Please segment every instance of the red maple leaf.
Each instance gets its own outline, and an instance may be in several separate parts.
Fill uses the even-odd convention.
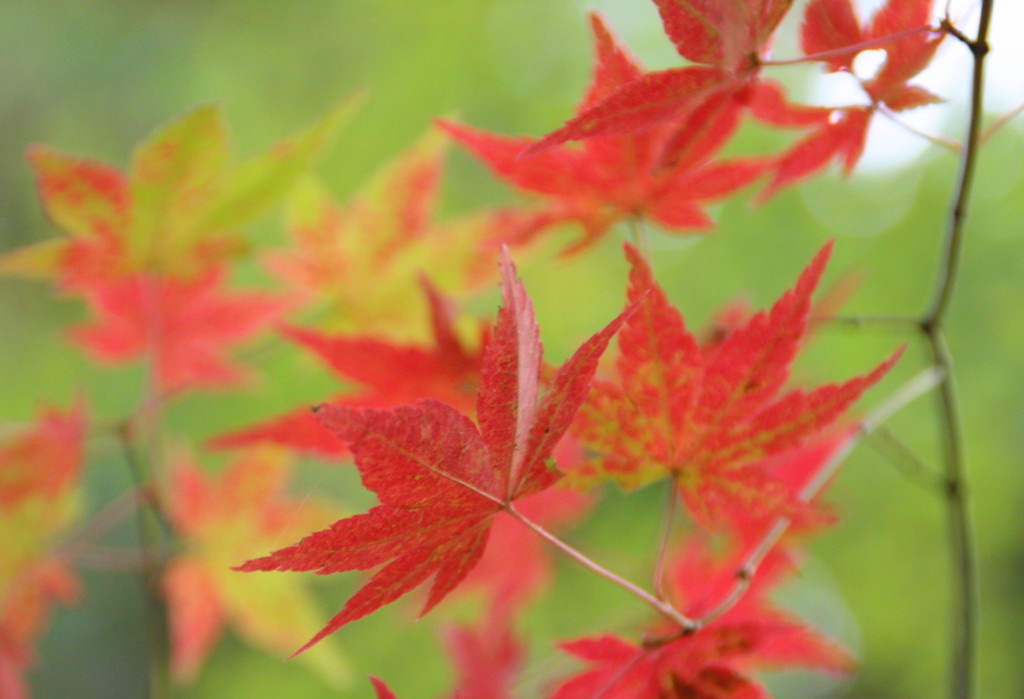
[[[546,197],[551,203],[532,219],[533,226],[520,228],[518,242],[526,242],[542,228],[565,221],[578,221],[584,228],[584,237],[564,252],[577,252],[595,241],[616,221],[629,217],[648,216],[670,231],[708,229],[714,224],[700,205],[718,200],[752,181],[766,169],[766,161],[746,157],[714,162],[711,158],[735,130],[743,104],[730,96],[724,95],[706,101],[683,123],[664,124],[640,133],[625,133],[587,139],[579,150],[567,146],[547,148],[528,159],[518,155],[540,143],[532,139],[504,137],[448,122],[441,122],[441,126],[500,176],[519,189]],[[578,113],[583,113],[609,95],[643,75],[643,70],[617,43],[597,14],[590,14],[596,55],[592,79]],[[671,166],[661,167],[666,148],[674,153]]]
[[[756,83],[761,57],[769,45],[772,34],[792,4],[792,0],[760,0],[756,2],[722,2],[718,0],[655,0],[666,33],[682,57],[699,65],[643,73],[589,105],[563,126],[530,146],[522,155],[533,155],[562,142],[599,136],[643,131],[668,122],[675,122],[676,133],[661,154],[661,163],[675,163],[685,145],[701,138],[700,134],[691,134],[694,115],[718,103],[739,105],[746,101],[749,88]],[[707,115],[699,123],[708,124]]]
[[[808,627],[802,621],[768,603],[767,595],[789,569],[786,556],[774,552],[764,561],[751,587],[734,606],[699,630],[687,635],[672,634],[673,628],[654,627],[652,637],[666,639],[637,645],[611,635],[587,638],[561,644],[562,649],[589,664],[587,669],[563,681],[551,694],[552,699],[588,699],[598,695],[612,699],[663,699],[667,697],[693,697],[703,699],[770,699],[765,689],[750,676],[752,668],[807,668],[848,673],[853,662],[844,651]],[[736,584],[735,571],[741,551],[736,549],[726,558],[713,557],[699,538],[685,541],[673,565],[671,592],[687,615],[698,618],[723,599]]]
[[[832,53],[845,47],[894,36],[902,37],[878,45],[886,54],[885,62],[874,76],[860,82],[873,104],[882,104],[895,112],[937,102],[942,99],[919,86],[908,85],[908,81],[921,72],[930,62],[945,34],[928,31],[932,0],[890,0],[876,11],[863,26],[858,20],[854,5],[848,0],[814,0],[806,9],[801,31],[801,46],[807,55],[830,52],[830,56],[824,59],[825,69],[831,72],[851,72],[858,50],[837,54]]]
[[[808,392],[796,389],[779,396],[806,333],[812,294],[824,269],[832,244],[828,244],[819,252],[791,290],[785,293],[769,311],[755,314],[710,347],[702,348],[651,276],[650,268],[633,246],[625,249],[632,267],[628,297],[640,307],[620,333],[616,381],[596,381],[576,431],[583,444],[600,455],[590,471],[573,474],[577,480],[612,479],[629,488],[670,475],[677,482],[692,513],[704,522],[716,520],[731,510],[760,509],[763,513],[783,514],[788,507],[804,507],[793,502],[794,492],[757,464],[762,459],[794,448],[820,433],[893,365],[900,351],[867,374],[840,384],[829,384]]]
[[[71,329],[71,339],[99,361],[115,365],[145,356],[151,361],[157,386],[165,392],[197,387],[222,387],[236,384],[246,378],[246,372],[226,357],[230,349],[266,328],[284,309],[285,305],[280,299],[262,292],[229,292],[222,288],[223,272],[212,270],[199,277],[185,280],[142,275],[92,281],[84,291],[87,301],[99,317],[94,322]]]
[[[327,399],[331,403],[358,406],[391,407],[411,402],[419,398],[432,397],[467,411],[472,409],[472,399],[479,381],[480,352],[466,346],[456,333],[451,304],[424,278],[423,287],[430,309],[433,346],[399,344],[381,337],[367,336],[327,335],[316,331],[285,326],[280,329],[283,335],[311,352],[343,381],[358,384],[357,391]],[[304,406],[256,425],[220,435],[208,442],[214,448],[229,448],[258,443],[271,443],[322,456],[334,457],[348,454],[348,448]],[[487,336],[487,326],[482,324],[480,329],[481,345]]]
[[[763,201],[784,187],[815,172],[834,160],[839,162],[844,173],[849,175],[862,154],[872,116],[881,108],[897,112],[942,101],[939,97],[922,87],[908,83],[929,64],[945,35],[928,30],[932,0],[888,0],[862,27],[851,0],[815,0],[807,6],[801,30],[801,43],[805,55],[828,54],[821,59],[827,72],[853,72],[853,62],[860,50],[841,51],[845,46],[855,46],[892,36],[899,37],[876,45],[886,53],[885,63],[872,78],[858,80],[869,101],[868,105],[835,110],[828,119],[819,121],[815,129],[780,157],[771,182],[759,198]]]
[[[316,412],[325,425],[350,446],[365,487],[377,494],[381,504],[363,514],[338,521],[328,529],[311,534],[297,544],[243,564],[238,570],[316,571],[320,574],[382,567],[299,652],[343,626],[400,597],[434,576],[422,614],[437,604],[465,578],[484,552],[493,515],[512,506],[514,500],[545,490],[562,475],[547,462],[555,446],[569,426],[585,397],[601,354],[625,318],[620,316],[583,344],[559,370],[546,394],[540,398],[541,345],[532,306],[505,250],[502,255],[502,303],[493,335],[485,348],[477,406],[478,427],[452,407],[435,399],[424,399],[413,405],[386,409],[324,404]]]

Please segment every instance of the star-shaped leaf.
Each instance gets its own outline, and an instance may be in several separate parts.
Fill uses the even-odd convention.
[[[485,348],[477,406],[479,428],[457,410],[433,398],[390,409],[321,405],[316,413],[323,423],[350,447],[365,487],[377,494],[380,504],[366,513],[335,522],[330,528],[311,534],[298,543],[241,565],[240,570],[316,571],[321,574],[380,567],[335,616],[300,652],[335,630],[400,597],[434,576],[423,614],[449,594],[475,566],[485,548],[493,516],[518,499],[545,489],[561,477],[548,460],[584,400],[600,356],[625,318],[620,316],[583,344],[559,370],[542,398],[539,389],[541,350],[533,308],[506,252],[502,251],[502,303],[493,335]]]
[[[754,584],[737,604],[696,632],[680,636],[660,626],[653,635],[669,639],[657,644],[637,645],[612,635],[585,638],[561,644],[562,649],[588,664],[588,668],[562,682],[551,694],[551,699],[585,699],[599,694],[610,699],[660,699],[667,696],[709,699],[770,699],[766,690],[751,674],[754,669],[808,668],[835,673],[849,672],[853,663],[847,653],[796,618],[772,606],[766,595],[781,580],[787,564],[785,557],[774,553],[763,563]],[[686,614],[696,618],[707,612],[734,587],[738,555],[716,558],[698,538],[685,541],[673,564],[670,591]]]
[[[540,141],[499,136],[445,121],[440,125],[458,142],[487,164],[496,174],[520,190],[545,197],[547,216],[534,218],[535,228],[520,231],[521,240],[529,240],[544,226],[575,220],[584,228],[584,237],[565,252],[576,252],[593,243],[614,223],[625,218],[647,216],[670,232],[707,230],[714,224],[701,205],[723,198],[750,182],[763,172],[767,162],[756,158],[740,158],[718,161],[711,159],[735,130],[744,105],[734,94],[726,93],[710,96],[685,119],[636,133],[626,122],[602,136],[585,140],[579,149],[566,146],[542,147]],[[591,14],[595,56],[592,80],[580,108],[581,115],[613,93],[623,100],[633,100],[626,88],[644,72],[616,41],[597,14]],[[681,82],[668,93],[692,79],[694,89],[715,78],[703,68],[677,74]],[[637,103],[645,110],[658,109],[659,101],[648,94]],[[664,163],[666,149],[672,153],[672,163]],[[520,153],[538,150],[532,157],[520,158]]]
[[[599,455],[590,477],[615,480],[627,488],[669,476],[677,481],[692,513],[704,521],[717,519],[715,503],[734,503],[735,508],[782,507],[794,495],[756,463],[761,459],[796,447],[823,431],[894,364],[899,351],[869,373],[843,383],[831,384],[809,391],[794,390],[779,395],[806,334],[812,294],[823,271],[831,248],[830,243],[818,253],[791,290],[785,293],[770,310],[753,315],[713,345],[703,349],[655,282],[645,261],[634,248],[627,246],[627,256],[632,266],[628,296],[640,309],[629,319],[620,336],[616,381],[597,381],[580,419],[578,437]]]
[[[64,282],[107,280],[120,276],[147,273],[179,278],[199,276],[245,247],[238,227],[266,211],[324,151],[353,110],[354,98],[336,105],[324,118],[273,146],[265,152],[239,164],[231,162],[226,131],[219,107],[211,105],[200,106],[167,123],[136,147],[127,174],[93,160],[76,158],[45,146],[31,146],[27,155],[36,173],[40,197],[48,215],[69,238],[35,245],[31,255],[18,250],[0,259],[0,270],[12,273],[58,276]]]

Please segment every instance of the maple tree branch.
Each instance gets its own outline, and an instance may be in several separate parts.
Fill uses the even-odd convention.
[[[941,428],[946,480],[947,523],[951,552],[952,575],[955,587],[952,606],[952,647],[950,696],[956,699],[968,699],[972,696],[976,649],[977,599],[977,577],[972,524],[967,494],[967,470],[964,461],[962,431],[951,370],[952,362],[944,331],[944,324],[956,284],[966,221],[980,144],[984,90],[984,63],[990,47],[987,39],[995,0],[982,0],[976,38],[971,40],[953,26],[948,17],[942,21],[943,29],[959,40],[970,50],[973,60],[968,124],[945,231],[940,262],[937,268],[932,303],[920,322],[934,364],[946,374],[937,394],[937,407]]]
[[[869,49],[881,47],[888,43],[926,32],[947,31],[944,25],[937,29],[926,25],[890,35],[816,53],[793,59],[773,60],[760,60],[760,66],[785,66],[798,65],[813,61],[825,60]]]
[[[145,610],[146,655],[148,661],[147,684],[147,699],[161,699],[168,696],[170,691],[169,669],[170,645],[167,609],[160,587],[165,565],[164,536],[173,536],[165,516],[153,462],[160,452],[160,425],[164,400],[159,387],[159,360],[157,353],[164,332],[157,294],[158,276],[146,273],[139,278],[138,290],[142,302],[147,346],[145,375],[139,404],[132,417],[122,423],[116,433],[138,495],[136,517],[141,558],[139,572]],[[144,457],[139,454],[139,443],[143,444]]]
[[[979,143],[984,144],[994,135],[1022,113],[1024,113],[1024,102],[1012,110],[997,119],[984,130],[979,137]]]
[[[633,583],[608,570],[514,509],[510,503],[504,509],[512,516],[565,554],[585,567],[641,600],[657,612],[679,626],[683,632],[691,632],[697,628],[695,622],[675,609],[669,602],[659,599]]]
[[[833,316],[815,319],[818,322],[851,327],[858,329],[868,328],[899,332],[916,331],[920,329],[917,317],[890,315],[865,315],[863,316]]]
[[[902,385],[858,423],[855,433],[832,455],[815,475],[801,490],[798,497],[801,502],[808,502],[813,499],[830,480],[859,442],[880,427],[895,413],[920,396],[944,384],[945,372],[933,366],[918,374]],[[775,519],[763,536],[750,550],[735,571],[736,582],[719,603],[707,613],[695,620],[698,628],[702,628],[730,610],[747,592],[760,565],[789,528],[791,522],[786,516]]]
[[[876,107],[876,111],[901,128],[942,148],[954,154],[958,154],[962,151],[963,147],[960,143],[944,137],[934,134],[930,134],[915,127],[905,121],[897,114],[883,105],[885,104],[880,103]]]

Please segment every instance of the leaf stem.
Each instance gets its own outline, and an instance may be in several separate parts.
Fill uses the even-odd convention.
[[[527,527],[546,540],[566,555],[613,584],[625,590],[642,601],[661,615],[678,625],[683,632],[691,632],[697,629],[695,622],[675,609],[669,602],[659,599],[633,583],[608,570],[517,511],[509,504],[504,508],[507,512]]]
[[[958,155],[962,150],[962,146],[960,143],[936,134],[931,134],[917,128],[905,121],[897,114],[880,103],[877,107],[877,111],[899,127],[944,149],[951,153]]]
[[[938,29],[926,25],[890,35],[816,53],[793,59],[773,60],[761,60],[761,66],[784,66],[797,65],[813,61],[825,60],[869,49],[881,47],[888,43],[926,32],[938,33]],[[943,26],[941,31],[949,31]]]
[[[634,243],[647,263],[653,267],[653,262],[647,229],[643,219],[639,216],[633,216],[628,218],[628,224],[631,236]]]

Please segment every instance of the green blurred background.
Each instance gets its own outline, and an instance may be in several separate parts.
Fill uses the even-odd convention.
[[[586,3],[569,0],[346,0],[285,3],[266,0],[38,0],[0,5],[0,251],[56,234],[39,209],[23,149],[34,142],[124,166],[132,145],[170,117],[197,103],[217,100],[226,111],[238,155],[250,154],[317,116],[342,96],[366,87],[368,99],[319,170],[342,197],[443,113],[501,133],[543,134],[569,115],[585,84],[590,58],[585,11],[596,6],[648,67],[676,63],[650,2],[623,0]],[[1019,124],[997,134],[984,151],[949,330],[964,421],[981,571],[980,697],[1024,697],[1024,617],[1020,584],[1024,563],[1024,372],[1021,277],[1024,270],[1024,142]],[[774,300],[826,238],[838,240],[828,280],[857,269],[864,283],[847,308],[851,314],[914,314],[928,300],[955,167],[953,156],[936,149],[896,168],[873,168],[846,181],[828,173],[756,209],[740,198],[715,208],[719,230],[704,240],[653,236],[657,274],[692,326],[699,327],[719,305],[742,292],[759,307]],[[781,697],[935,697],[943,694],[947,662],[947,560],[942,501],[901,474],[878,450],[863,444],[846,465],[831,494],[843,515],[842,524],[815,542],[804,575],[784,593],[785,601],[854,648],[863,665],[845,683],[784,674],[770,679]],[[40,402],[63,405],[83,391],[100,419],[120,417],[133,404],[139,372],[98,370],[70,350],[61,337],[66,326],[85,317],[80,303],[56,298],[44,284],[0,279],[0,420],[26,420]],[[57,609],[30,680],[37,697],[138,697],[144,692],[142,609],[135,578],[126,574],[84,572],[85,596],[77,608]],[[548,358],[556,361],[621,308],[624,283],[619,232],[590,255],[564,263],[542,254],[523,266],[523,278],[536,303]],[[365,673],[384,677],[402,697],[434,697],[449,686],[448,662],[433,639],[437,626],[460,610],[456,603],[413,623],[413,603],[401,602],[337,634],[356,671],[348,697],[371,696]],[[629,627],[646,613],[636,602],[561,561],[555,592],[523,620],[522,630],[534,639],[521,696],[532,697],[549,677],[572,667],[549,640]],[[303,402],[322,399],[336,384],[308,362],[289,355],[273,361],[258,395],[197,395],[173,409],[174,429],[196,439]],[[298,664],[260,654],[227,635],[196,685],[179,690],[182,697],[340,696]],[[571,535],[599,560],[639,579],[650,562],[661,495],[654,487],[627,499],[610,491],[594,519]],[[821,382],[863,372],[905,337],[828,327],[798,364],[801,377]],[[445,180],[442,214],[514,200],[462,153],[454,153]],[[128,485],[126,470],[108,445],[99,444],[88,462],[86,507],[93,510]],[[892,429],[932,465],[936,455],[931,404],[925,398],[892,420]],[[305,463],[297,491],[339,493],[352,508],[368,499],[352,493],[354,477]],[[921,368],[924,352],[914,343],[893,376],[864,400],[866,407]],[[326,621],[352,588],[354,575],[317,583]],[[279,219],[272,214],[251,228],[257,246],[281,242]],[[736,147],[768,150],[786,137],[748,129]],[[955,102],[939,120],[956,137],[963,109]],[[778,74],[799,93],[813,77],[812,70]],[[785,37],[775,54],[795,55]]]

